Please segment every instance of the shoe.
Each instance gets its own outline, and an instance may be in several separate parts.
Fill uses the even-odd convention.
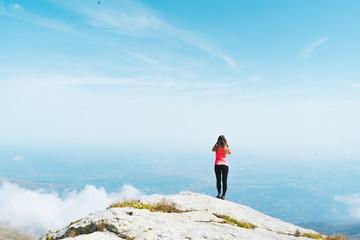
[[[219,194],[215,197],[221,199],[221,195]]]
[[[222,195],[221,198],[223,200],[225,200],[225,195]]]

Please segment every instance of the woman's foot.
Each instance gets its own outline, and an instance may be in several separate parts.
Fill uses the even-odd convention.
[[[215,197],[221,199],[221,194],[220,193]]]
[[[222,195],[221,198],[223,200],[225,200],[225,195]]]

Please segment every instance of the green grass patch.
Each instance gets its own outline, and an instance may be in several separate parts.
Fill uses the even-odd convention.
[[[84,219],[80,219],[76,221],[70,223],[66,228],[71,226],[72,225],[77,223],[83,220]]]
[[[346,236],[341,234],[337,234],[332,236],[328,236],[327,235],[326,240],[348,240],[350,239]]]
[[[256,226],[250,223],[242,222],[239,221],[226,215],[219,215],[214,213],[215,216],[219,218],[223,219],[226,221],[223,223],[226,223],[238,226],[239,227],[250,229],[255,229],[256,227]]]
[[[346,236],[341,234],[337,234],[332,236],[324,236],[320,234],[310,233],[299,234],[301,233],[297,230],[294,235],[294,236],[299,237],[305,237],[313,239],[326,240],[348,240],[350,239]]]
[[[327,239],[325,238],[320,234],[309,233],[305,233],[301,235],[301,236],[313,239],[321,239],[319,240]]]
[[[155,204],[143,204],[138,201],[134,200],[130,201],[118,202],[111,205],[108,209],[111,208],[124,208],[129,207],[139,209],[147,209],[151,211],[152,212],[157,212],[174,213],[178,213],[187,212],[178,209],[175,203],[169,202],[164,200]]]

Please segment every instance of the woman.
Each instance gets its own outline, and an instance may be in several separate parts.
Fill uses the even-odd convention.
[[[218,195],[215,197],[225,200],[225,196],[227,188],[227,179],[229,168],[229,166],[227,160],[227,154],[231,154],[231,150],[230,149],[227,141],[223,135],[221,135],[220,137],[219,135],[217,142],[212,149],[213,152],[216,152],[215,169],[217,184]],[[221,181],[222,179],[222,184],[223,190],[221,196]]]

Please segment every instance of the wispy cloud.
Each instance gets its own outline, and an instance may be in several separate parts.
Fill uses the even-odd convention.
[[[248,79],[248,80],[252,82],[260,82],[262,80],[261,77],[257,76],[253,76]]]
[[[17,156],[13,157],[14,162],[15,161],[19,161],[24,160],[24,158],[20,156]]]
[[[215,47],[205,38],[194,32],[179,28],[174,26],[157,16],[153,9],[145,6],[141,3],[136,1],[123,0],[125,1],[115,1],[104,4],[90,5],[87,1],[67,2],[58,2],[59,4],[64,5],[72,10],[81,14],[86,20],[88,24],[106,31],[129,37],[133,37],[140,38],[145,37],[161,39],[166,42],[169,41],[173,43],[178,42],[191,46],[203,51],[225,62],[231,69],[237,69],[237,65],[234,59],[226,55],[220,50]]]
[[[224,55],[222,57],[229,65],[232,69],[237,70],[238,70],[238,68],[237,64],[231,57]]]
[[[133,53],[133,55],[142,60],[145,62],[156,65],[161,65],[161,63],[160,62],[156,60],[145,56],[137,53]]]
[[[324,37],[312,43],[304,49],[301,53],[301,57],[305,58],[309,56],[315,49],[323,44],[330,39],[328,37]]]
[[[345,195],[338,195],[334,197],[334,200],[346,204],[348,208],[350,216],[358,220],[360,219],[360,194],[356,193],[355,194]]]
[[[354,83],[353,86],[356,87],[360,87],[360,83]]]
[[[5,15],[10,17],[14,17],[23,21],[31,23],[37,25],[49,28],[57,29],[58,30],[71,33],[75,33],[75,30],[65,23],[57,20],[40,16],[31,12],[26,9],[21,5],[17,3],[12,4],[7,6],[2,2],[0,4],[0,14]]]
[[[14,4],[13,5],[14,9],[22,9],[22,6],[16,3]]]
[[[153,58],[155,57],[150,57],[143,55],[145,54],[134,53],[130,53],[134,56],[142,61],[151,65],[153,66],[151,67],[157,67],[155,68],[167,71],[173,71],[174,69],[174,68],[168,65],[163,63],[162,61],[155,59]]]
[[[55,101],[72,101],[70,99],[89,94],[103,97],[106,99],[113,93],[115,98],[120,101],[125,97],[135,99],[146,99],[146,101],[151,101],[155,98],[170,97],[176,98],[176,96],[182,98],[189,95],[204,96],[208,96],[216,93],[217,96],[238,96],[243,94],[246,90],[238,82],[231,79],[212,81],[197,81],[187,80],[181,77],[157,74],[149,74],[123,78],[96,76],[83,77],[63,75],[53,75],[41,76],[34,78],[23,76],[21,82],[17,81],[9,82],[8,89],[13,89],[17,92],[24,92],[25,96],[48,96],[49,92],[53,93],[51,98]],[[76,90],[76,95],[70,96],[68,94],[66,100],[60,99],[56,100],[56,96],[60,96],[70,89]]]

